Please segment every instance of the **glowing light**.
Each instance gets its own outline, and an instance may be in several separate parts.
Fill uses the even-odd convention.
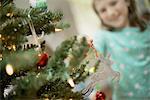
[[[63,29],[55,28],[55,32],[61,32],[62,30]]]
[[[91,73],[95,73],[95,67],[91,67],[89,68],[85,68],[84,71],[87,72]]]
[[[0,54],[0,61],[4,59],[2,59],[2,54]]]
[[[41,51],[41,49],[42,48],[39,47],[35,48],[35,51]]]
[[[39,52],[38,56],[41,57],[41,54]]]
[[[38,79],[40,74],[40,73],[39,72],[36,76]]]
[[[11,46],[6,47],[10,50],[11,50]]]
[[[11,15],[11,13],[7,13],[6,15],[7,17]]]
[[[7,64],[6,66],[6,70],[7,74],[11,76],[14,72],[13,67],[11,64]]]
[[[49,100],[49,98],[45,98],[44,100]]]
[[[5,40],[4,36],[2,39],[3,40]]]
[[[74,87],[75,85],[72,78],[70,78],[67,80],[71,87]]]
[[[0,33],[0,38],[2,38],[2,35]]]
[[[13,15],[13,13],[7,13],[6,16],[9,17],[9,16],[12,17]]]
[[[95,71],[95,67],[93,67],[89,69],[90,74],[91,73],[94,73]]]
[[[14,45],[12,45],[13,50],[16,51],[16,46]]]

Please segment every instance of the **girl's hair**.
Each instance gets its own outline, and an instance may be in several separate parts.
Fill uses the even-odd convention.
[[[130,3],[128,4],[130,4],[128,8],[129,14],[128,18],[129,16],[129,21],[130,25],[134,27],[134,26],[139,27],[141,31],[144,31],[146,28],[146,22],[145,24],[144,20],[140,19],[140,18],[137,13],[136,4],[135,0],[126,0],[125,1]],[[104,24],[102,20],[101,19],[102,23],[102,25],[103,25],[108,28],[108,30],[112,31],[115,30],[115,29],[109,26],[105,25],[105,22]],[[93,0],[93,8],[96,14],[98,15],[98,11],[96,10],[95,3],[96,0]]]

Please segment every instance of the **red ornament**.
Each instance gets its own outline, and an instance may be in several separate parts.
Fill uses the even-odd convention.
[[[96,96],[96,100],[105,100],[105,96],[106,97],[104,93],[100,91],[97,91]]]
[[[39,55],[40,59],[37,64],[37,68],[40,69],[46,66],[48,61],[49,56],[48,55],[47,53],[44,53]]]

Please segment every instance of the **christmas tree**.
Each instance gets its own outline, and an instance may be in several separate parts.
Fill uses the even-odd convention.
[[[20,9],[15,7],[15,5],[12,0],[2,0],[0,8],[0,20],[1,18],[0,25],[0,84],[1,90],[0,94],[2,99],[23,99],[21,98],[30,99],[41,99],[45,98],[54,99],[83,99],[83,93],[86,93],[89,89],[94,87],[96,82],[88,85],[88,88],[85,89],[84,92],[78,91],[73,90],[76,84],[83,82],[86,78],[91,73],[95,72],[95,70],[102,60],[96,58],[97,56],[95,51],[92,47],[91,43],[87,42],[87,38],[83,37],[75,36],[69,39],[64,41],[61,45],[57,47],[56,51],[51,55],[47,54],[45,50],[45,42],[46,41],[42,40],[43,35],[48,34],[54,33],[58,31],[61,31],[69,25],[61,22],[63,15],[61,12],[52,12],[44,9],[38,8]],[[32,36],[36,43],[28,44],[27,36]],[[114,74],[112,70],[108,75],[112,73]],[[91,72],[91,67],[93,71]],[[93,61],[88,60],[92,59]]]

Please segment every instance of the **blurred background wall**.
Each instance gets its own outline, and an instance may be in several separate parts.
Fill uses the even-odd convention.
[[[89,35],[96,31],[98,29],[99,29],[100,26],[100,22],[98,18],[92,8],[92,0],[68,0],[71,6],[72,11],[73,13],[76,26],[80,34],[84,34]]]

